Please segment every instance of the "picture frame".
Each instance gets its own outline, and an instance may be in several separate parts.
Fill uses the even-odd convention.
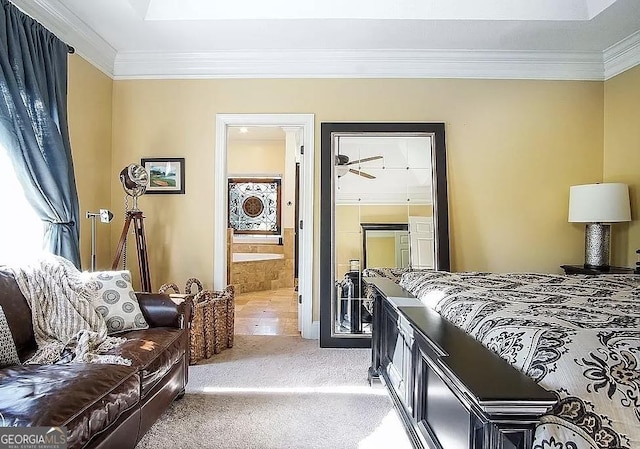
[[[146,190],[146,194],[185,194],[185,158],[159,157],[157,158],[141,158],[141,164],[149,174],[149,184]]]

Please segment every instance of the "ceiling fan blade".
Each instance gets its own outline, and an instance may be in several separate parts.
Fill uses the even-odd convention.
[[[346,164],[344,165],[351,165],[360,163],[367,162],[375,160],[381,159],[384,157],[382,156],[372,156],[374,157],[369,157],[353,161],[349,162]]]
[[[368,179],[375,179],[376,177],[367,173],[360,171],[352,169],[349,169],[349,172],[364,177]]]

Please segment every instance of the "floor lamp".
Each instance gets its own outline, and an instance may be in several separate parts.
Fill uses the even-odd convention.
[[[628,185],[620,183],[600,183],[596,184],[579,185],[570,187],[569,214],[569,222],[586,223],[585,238],[585,260],[584,267],[604,270],[608,270],[610,257],[610,223],[631,221]]]
[[[96,267],[96,217],[99,217],[102,223],[108,223],[112,220],[114,216],[112,212],[106,209],[100,209],[99,213],[87,212],[86,217],[91,219],[91,271],[95,271]]]
[[[142,292],[152,292],[149,269],[148,255],[143,221],[144,217],[142,211],[138,209],[137,198],[145,193],[149,180],[149,176],[145,168],[137,164],[130,164],[121,171],[119,177],[127,196],[125,200],[125,220],[123,230],[117,248],[112,265],[112,269],[116,270],[122,256],[124,265],[126,265],[126,256],[127,234],[132,221],[134,224],[134,232],[135,232]],[[133,199],[133,207],[129,210],[127,199],[130,195]]]

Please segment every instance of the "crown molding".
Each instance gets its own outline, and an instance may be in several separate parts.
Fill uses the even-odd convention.
[[[640,31],[638,31],[603,51],[604,69],[604,78],[607,80],[639,64],[640,64]]]
[[[257,78],[473,78],[496,79],[589,80],[603,80],[604,67],[601,52],[482,51],[454,50],[446,51],[416,50],[240,50],[201,53],[121,52],[116,57],[114,67],[114,79],[148,79]]]
[[[272,78],[444,78],[501,79],[582,80],[606,80],[640,64],[640,30],[601,52],[482,51],[477,50],[263,50],[222,51],[203,53],[118,52],[106,41],[58,0],[11,0],[17,7],[42,24],[62,40],[75,47],[78,54],[113,79]]]
[[[113,69],[117,51],[59,1],[45,0],[11,0],[12,3],[28,15],[40,23],[59,38],[75,48],[76,53],[85,59],[108,76],[113,78]]]

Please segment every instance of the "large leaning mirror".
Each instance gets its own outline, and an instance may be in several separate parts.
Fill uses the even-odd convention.
[[[370,347],[372,310],[366,298],[362,282],[363,273],[383,269],[422,269],[449,270],[448,215],[444,123],[321,123],[321,156],[320,295],[320,343],[322,347]]]

